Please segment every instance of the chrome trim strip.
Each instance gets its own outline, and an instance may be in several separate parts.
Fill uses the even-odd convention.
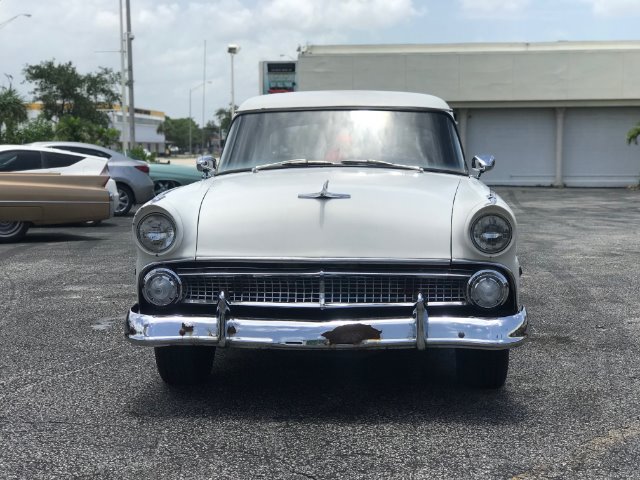
[[[313,322],[229,317],[226,321],[226,345],[232,347],[262,348],[317,349],[400,348],[418,348],[416,320],[411,316],[396,318],[383,318]],[[426,326],[426,347],[478,348],[483,349],[504,349],[518,346],[526,341],[528,326],[527,312],[524,308],[515,315],[493,318],[430,316]],[[139,314],[136,306],[129,311],[125,325],[125,337],[134,344],[150,346],[183,345],[219,345],[219,323],[217,317],[193,317],[176,315],[160,316]],[[331,342],[331,337],[340,327],[348,333],[361,334],[353,340],[343,340],[350,343]]]
[[[239,301],[234,303],[235,306],[271,308],[308,308],[317,309],[320,303],[304,302],[263,302]],[[324,302],[323,309],[342,308],[376,308],[399,307],[414,307],[416,302],[388,303],[328,303]],[[460,301],[452,302],[442,302],[434,301],[429,303],[430,306],[465,306],[469,303]],[[184,300],[180,303],[186,304],[201,305],[212,305],[215,303],[199,300]]]
[[[444,266],[449,266],[451,262],[450,259],[431,259],[417,258],[413,259],[384,257],[359,257],[355,258],[335,257],[324,257],[320,258],[306,257],[210,257],[198,256],[196,252],[195,261],[228,262],[255,263],[273,263],[288,262],[307,263],[311,264],[318,263],[338,263],[391,264],[411,264],[431,266],[435,265]]]
[[[242,276],[255,277],[318,277],[341,276],[381,276],[379,277],[392,276],[416,277],[425,278],[470,278],[471,274],[445,273],[387,272],[360,272],[346,271],[342,272],[336,271],[298,272],[247,272],[239,271],[225,272],[207,271],[207,267],[203,267],[201,270],[197,269],[176,269],[177,273],[182,277],[196,276],[201,277],[215,276],[224,277]]]
[[[235,262],[247,264],[264,263],[280,263],[287,262],[312,265],[326,263],[334,263],[341,264],[346,263],[365,264],[381,264],[427,266],[428,267],[438,266],[448,268],[454,266],[474,265],[485,266],[504,269],[510,271],[505,265],[498,263],[480,260],[466,259],[435,259],[376,257],[355,257],[351,258],[337,257],[325,257],[321,258],[303,257],[198,257],[189,256],[170,260],[153,262],[146,265],[145,269],[161,264],[165,265],[177,263],[194,262],[208,262],[231,263]]]

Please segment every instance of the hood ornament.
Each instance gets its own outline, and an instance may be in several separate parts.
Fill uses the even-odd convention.
[[[298,194],[298,198],[305,199],[322,199],[320,200],[329,199],[344,199],[351,198],[351,194],[336,193],[328,192],[329,179],[324,184],[321,191],[316,193]]]

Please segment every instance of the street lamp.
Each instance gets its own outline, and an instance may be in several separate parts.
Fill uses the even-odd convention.
[[[208,81],[201,83],[194,87],[190,89],[189,94],[189,148],[189,152],[192,153],[192,119],[192,92],[203,86],[208,83],[212,83],[212,81]],[[204,129],[204,124],[203,127]]]
[[[235,111],[234,88],[234,55],[240,51],[240,46],[236,44],[229,44],[227,50],[230,55],[231,63],[231,107],[230,111],[231,115],[231,118],[233,118]]]
[[[1,23],[0,24],[0,28],[4,27],[5,26],[14,20],[22,16],[29,18],[33,15],[26,13],[22,13],[17,15],[16,15],[5,21]]]

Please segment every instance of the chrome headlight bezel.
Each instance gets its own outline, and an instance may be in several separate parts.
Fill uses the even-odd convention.
[[[178,302],[182,298],[183,290],[182,282],[179,276],[172,270],[165,268],[155,268],[148,272],[143,278],[140,290],[144,298],[149,304],[160,307],[164,307]],[[167,302],[159,302],[151,296],[146,287],[147,287],[154,277],[165,276],[174,284],[176,291],[174,296]]]
[[[509,248],[512,245],[514,237],[514,228],[511,220],[507,216],[491,211],[478,215],[471,223],[469,229],[469,236],[473,246],[480,252],[487,255],[495,255],[503,252]],[[479,222],[489,217],[494,217],[505,223],[507,231],[508,239],[497,248],[491,248],[483,247],[480,240],[476,236],[474,231]]]
[[[167,213],[155,211],[152,211],[143,216],[135,225],[135,235],[138,246],[147,253],[154,255],[158,255],[166,253],[174,247],[178,238],[177,223],[173,217]],[[141,232],[141,228],[145,222],[151,219],[151,217],[160,217],[169,222],[173,230],[173,237],[168,245],[161,248],[155,249],[150,245],[144,241]]]
[[[503,274],[495,270],[480,270],[470,277],[468,281],[466,294],[468,303],[471,305],[487,310],[495,309],[505,304],[509,296],[510,289],[508,280]],[[496,302],[492,305],[487,306],[479,303],[474,297],[474,290],[482,281],[486,281],[490,279],[495,282],[501,289],[501,293]]]

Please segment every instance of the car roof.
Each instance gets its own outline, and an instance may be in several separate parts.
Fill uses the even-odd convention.
[[[114,153],[119,153],[112,150],[98,145],[80,142],[66,141],[42,141],[38,142],[34,142],[28,145],[39,146],[50,146],[51,148],[55,148],[55,146],[60,146],[65,145],[81,147],[90,148],[98,150],[105,152]]]
[[[61,151],[63,149],[56,149],[61,146],[79,147],[97,150],[107,154],[110,156],[109,162],[113,165],[113,162],[117,162],[121,164],[123,162],[130,162],[129,165],[137,164],[140,165],[147,163],[144,161],[131,158],[117,151],[104,147],[98,145],[80,142],[66,141],[43,141],[39,142],[34,142],[28,145],[35,146],[46,146],[57,151]],[[66,152],[71,152],[68,150],[64,150]],[[74,152],[74,153],[78,154],[80,153]]]
[[[381,91],[349,90],[338,90],[334,91],[316,91],[281,93],[257,96],[247,100],[237,109],[239,113],[258,110],[312,108],[351,107],[364,108],[368,107],[375,108],[410,108],[451,111],[449,105],[439,97],[420,93]]]
[[[61,153],[67,154],[81,158],[100,158],[89,155],[76,152],[67,151],[63,151],[56,149],[52,147],[47,147],[35,144],[21,145],[14,145],[6,144],[4,145],[0,145],[0,152],[14,150],[42,151],[47,152],[60,154]]]

